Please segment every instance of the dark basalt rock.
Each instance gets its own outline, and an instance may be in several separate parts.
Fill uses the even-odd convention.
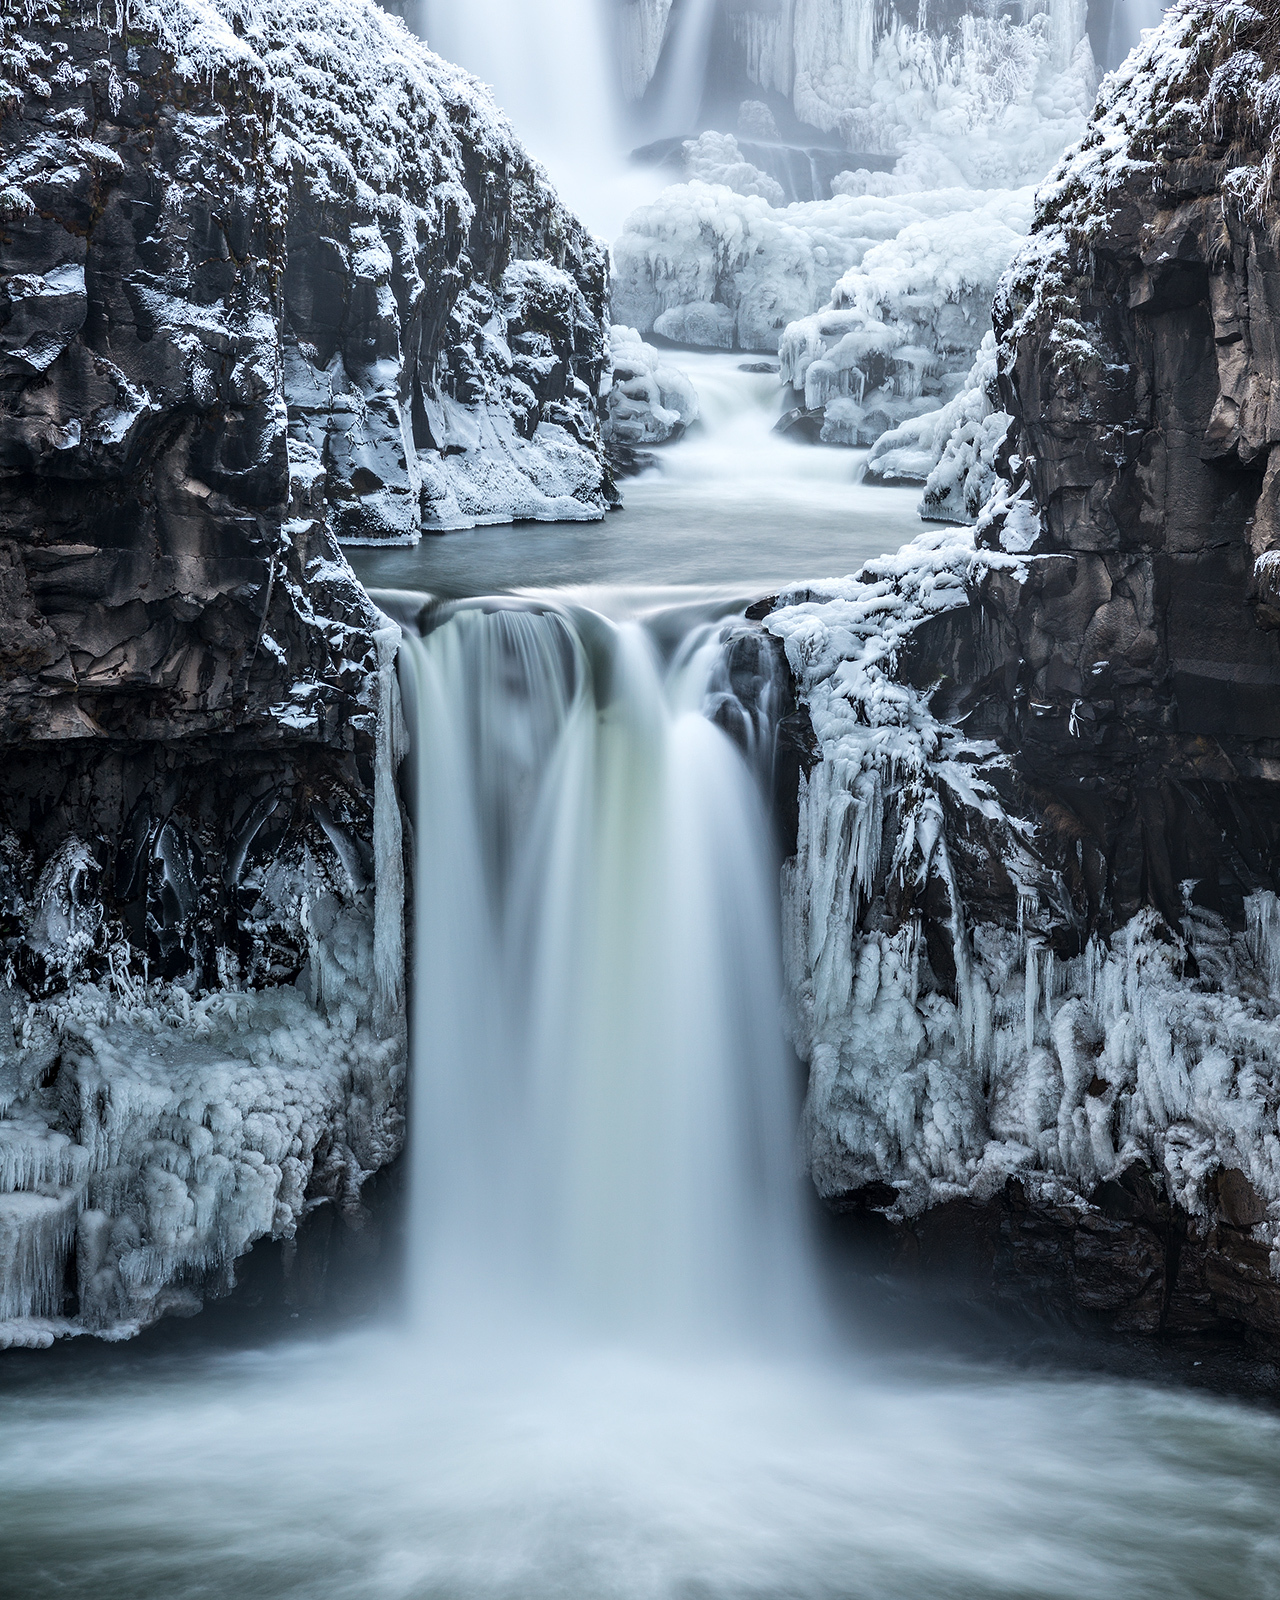
[[[77,1328],[133,1328],[233,1287],[235,1255],[266,1233],[288,1245],[312,1210],[332,1204],[357,1228],[362,1183],[396,1155],[403,1138],[403,983],[394,766],[402,752],[390,663],[397,634],[355,581],[338,539],[416,538],[425,520],[467,517],[459,486],[499,459],[506,478],[482,513],[534,514],[547,498],[521,468],[525,447],[554,469],[570,510],[602,516],[606,489],[595,409],[605,358],[605,256],[559,203],[478,85],[431,56],[368,0],[193,7],[167,0],[135,16],[69,0],[38,0],[0,13],[0,943],[0,1132],[36,1152],[16,1196],[0,1187],[0,1343]],[[191,1076],[179,1107],[143,1072],[122,1122],[109,1043],[158,1026],[167,1070]],[[199,1070],[182,1055],[187,1025],[243,1077],[245,1106],[201,1111]],[[282,1018],[278,1053],[250,1058],[258,1004]],[[285,1035],[315,1027],[315,1047],[297,1056]]]
[[[1263,934],[1245,954],[1246,897],[1280,889],[1280,526],[1280,360],[1274,128],[1262,89],[1280,69],[1280,27],[1260,14],[1236,26],[1206,0],[1171,20],[1190,48],[1152,52],[1133,78],[1104,88],[1095,130],[1044,189],[1033,242],[1006,277],[995,305],[1004,404],[1014,420],[998,464],[1003,488],[979,530],[980,543],[1019,559],[981,571],[963,603],[918,623],[897,652],[896,676],[928,696],[933,715],[962,732],[985,790],[981,808],[937,786],[947,848],[947,881],[923,873],[898,904],[879,877],[866,896],[884,896],[885,930],[919,929],[921,986],[959,1007],[957,929],[978,961],[974,924],[1033,941],[1044,958],[1098,957],[1139,928],[1175,985],[1204,998],[1204,1016],[1251,994],[1267,1028],[1278,997]],[[1084,1179],[1058,1151],[991,1191],[928,1205],[908,1194],[908,1175],[832,1199],[853,1225],[879,1234],[886,1272],[958,1276],[978,1295],[1097,1330],[1174,1343],[1207,1339],[1256,1353],[1280,1347],[1280,1287],[1272,1271],[1275,1213],[1238,1164],[1259,1147],[1205,1131],[1213,1092],[1204,1089],[1137,1130],[1105,1182]],[[1136,1152],[1178,1129],[1205,1142],[1205,1185],[1182,1205],[1173,1200],[1175,1164],[1143,1166]],[[1226,1097],[1244,1095],[1248,1053],[1216,1036],[1186,1042],[1189,1064],[1223,1043]],[[1118,1094],[1104,1072],[1083,1067],[1068,1115],[1113,1110]],[[1078,964],[1068,999],[1082,1052],[1104,1053]],[[1271,1061],[1261,1063],[1258,1094],[1270,1127],[1277,1099]],[[982,1103],[980,1139],[1003,1139],[995,1104]],[[1205,927],[1231,959],[1192,947]],[[1059,1040],[1044,1032],[1037,1047],[1060,1065]],[[1030,994],[1040,956],[1024,955]],[[890,850],[901,830],[891,818],[884,827]]]

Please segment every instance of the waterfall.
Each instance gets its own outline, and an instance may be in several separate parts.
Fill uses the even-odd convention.
[[[793,1317],[804,1303],[806,1259],[793,1152],[794,1113],[782,1034],[773,852],[764,810],[742,756],[701,711],[719,658],[718,629],[703,623],[664,667],[652,636],[637,623],[616,625],[589,611],[510,601],[462,603],[437,616],[424,637],[406,634],[401,673],[413,747],[411,789],[416,852],[413,1011],[414,1272],[423,1320],[439,1329],[541,1322],[620,1335],[723,1338]]]
[[[1168,0],[1112,0],[1105,60],[1110,66],[1121,62],[1140,41],[1143,32],[1159,26],[1169,8]]]
[[[534,155],[554,167],[575,164],[602,142],[612,148],[616,113],[613,89],[614,72],[601,0],[422,0],[421,27],[428,44],[437,54],[466,68],[492,87],[497,101]]]
[[[672,137],[699,132],[699,116],[706,80],[718,0],[686,0],[676,10],[662,54],[661,82],[649,132],[653,138]]]

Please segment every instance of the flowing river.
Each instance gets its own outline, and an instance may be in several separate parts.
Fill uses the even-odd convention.
[[[808,1226],[792,1138],[799,1087],[782,1030],[774,849],[761,796],[771,717],[768,673],[746,702],[725,676],[722,640],[749,601],[785,580],[845,570],[916,531],[913,492],[862,488],[854,453],[809,451],[770,437],[766,388],[727,357],[698,362],[706,418],[603,526],[492,529],[425,540],[415,551],[359,552],[360,573],[407,629],[401,668],[413,748],[405,781],[417,838],[412,1169],[407,1311],[386,1324],[239,1349],[14,1360],[0,1369],[0,1565],[5,1595],[116,1600],[540,1600],[1163,1600],[1280,1595],[1280,1421],[1264,1410],[1175,1390],[884,1349],[850,1311],[832,1312]]]

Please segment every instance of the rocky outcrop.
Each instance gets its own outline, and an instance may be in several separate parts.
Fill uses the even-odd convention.
[[[1016,420],[1008,445],[1014,484],[1025,485],[1041,514],[1034,529],[1011,534],[999,514],[991,519],[984,540],[1035,555],[1026,579],[985,596],[1019,663],[1012,694],[983,716],[1017,732],[1019,774],[1092,866],[1076,889],[1082,922],[1114,927],[1148,904],[1176,924],[1189,902],[1241,923],[1245,896],[1272,888],[1280,827],[1280,620],[1270,575],[1280,569],[1280,477],[1276,276],[1269,112],[1277,58],[1260,12],[1199,5],[1112,80],[1090,134],[1041,193],[1034,242],[1006,280],[997,303],[1006,402]]]
[[[362,1184],[397,1154],[403,1136],[403,870],[395,769],[403,748],[393,661],[399,631],[368,602],[337,541],[415,539],[424,527],[524,516],[602,516],[606,482],[594,409],[606,357],[603,255],[559,204],[478,85],[432,56],[370,2],[97,6],[35,0],[0,18],[0,797],[0,1342],[41,1342],[64,1330],[124,1333],[232,1286],[235,1260],[259,1236],[288,1240],[319,1207],[360,1225]]]
[[[995,463],[1003,476],[973,538],[934,533],[840,586],[787,599],[765,624],[785,642],[821,755],[802,782],[797,856],[786,872],[789,966],[799,1048],[811,1066],[807,1121],[817,1186],[837,1209],[889,1218],[906,1261],[933,1258],[951,1237],[988,1289],[1124,1331],[1280,1340],[1276,1271],[1280,1241],[1280,992],[1276,942],[1280,669],[1271,593],[1275,419],[1273,131],[1278,44],[1274,22],[1246,5],[1186,7],[1105,86],[1091,131],[1040,191],[1034,235],[996,298],[1003,402],[1014,423]]]

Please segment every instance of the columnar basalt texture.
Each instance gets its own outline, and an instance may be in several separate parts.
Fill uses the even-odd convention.
[[[992,584],[989,602],[1016,635],[1017,680],[1009,715],[1017,729],[1020,775],[1096,865],[1086,897],[1088,920],[1117,925],[1148,904],[1176,923],[1189,879],[1193,902],[1240,922],[1244,895],[1276,885],[1273,866],[1280,837],[1280,620],[1271,574],[1280,574],[1280,401],[1280,261],[1270,189],[1276,79],[1273,30],[1249,7],[1202,5],[1133,60],[1105,94],[1092,132],[1041,192],[1034,241],[1004,283],[997,304],[1006,402],[1016,421],[1007,447],[1042,514],[1027,582]]]
[[[289,1241],[320,1207],[362,1225],[361,1187],[402,1145],[404,1073],[403,867],[394,771],[404,749],[392,663],[398,634],[355,582],[338,540],[417,539],[422,528],[528,516],[602,516],[606,489],[595,411],[606,355],[603,254],[557,201],[479,85],[433,56],[369,0],[177,0],[103,7],[74,0],[25,0],[0,14],[0,1191],[0,1345],[88,1329],[118,1336],[234,1285],[234,1261],[260,1236]]]
[[[1280,1342],[1280,1075],[1280,769],[1277,488],[1275,146],[1280,29],[1257,8],[1199,0],[1180,9],[1103,89],[1090,131],[1040,190],[1033,236],[996,297],[1003,402],[1014,422],[997,459],[1002,478],[975,535],[934,533],[839,585],[787,597],[765,622],[784,642],[815,736],[802,771],[796,856],[783,873],[797,1045],[811,1067],[806,1123],[817,1187],[838,1210],[890,1217],[905,1260],[935,1259],[952,1238],[988,1288],[1125,1332]]]

